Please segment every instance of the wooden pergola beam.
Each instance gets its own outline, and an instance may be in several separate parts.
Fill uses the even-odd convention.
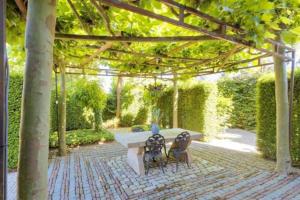
[[[196,9],[189,7],[186,6],[172,0],[156,0],[163,3],[173,8],[181,9],[188,13],[193,14],[197,16],[215,23],[220,25],[224,26],[224,25],[232,28],[239,31],[243,31],[236,25],[235,25],[228,23],[222,21],[207,14]]]
[[[120,36],[110,36],[90,35],[69,34],[63,33],[56,33],[55,35],[55,39],[58,40],[76,40],[95,41],[99,41],[108,42],[106,41],[115,42],[183,42],[192,41],[196,42],[199,41],[214,40],[218,39],[208,36],[204,35],[196,36],[176,36],[156,37],[138,37],[130,36],[132,37]]]
[[[107,49],[107,51],[112,52],[114,52],[124,54],[128,54],[132,55],[148,57],[155,58],[164,58],[169,60],[173,60],[188,61],[202,61],[209,60],[211,59],[207,59],[191,58],[179,57],[175,57],[164,55],[153,55],[144,53],[129,51],[122,50],[116,49],[114,49],[110,48],[112,49]],[[90,47],[92,47],[91,45]],[[96,46],[95,48],[97,48]]]
[[[233,43],[239,44],[256,49],[262,52],[269,53],[276,57],[287,58],[291,60],[291,58],[279,53],[268,50],[260,47],[256,47],[252,42],[247,41],[240,36],[238,37],[224,34],[217,31],[213,32],[214,31],[209,31],[200,27],[193,25],[182,22],[184,21],[177,20],[158,14],[154,13],[154,12],[138,7],[116,0],[101,0],[101,2],[107,5],[126,10],[135,13],[164,22],[186,29],[195,31],[215,38],[227,41]],[[189,8],[191,8],[178,3],[177,2],[177,6],[185,7],[185,9]],[[285,45],[280,43],[279,45],[283,47],[287,47]]]

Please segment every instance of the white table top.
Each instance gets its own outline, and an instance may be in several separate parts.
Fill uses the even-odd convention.
[[[144,147],[145,145],[145,141],[152,135],[151,131],[147,131],[143,132],[138,132],[120,133],[116,133],[115,136],[116,141],[117,141],[124,146],[128,148]],[[160,130],[159,134],[163,135],[165,139],[166,142],[173,142],[177,135],[184,131],[188,131],[190,133],[192,141],[193,140],[198,140],[202,138],[203,138],[203,134],[202,134],[198,132],[187,130],[178,128],[174,128],[172,129],[168,129]]]

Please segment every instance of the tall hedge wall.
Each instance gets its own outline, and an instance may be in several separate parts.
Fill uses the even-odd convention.
[[[17,165],[18,160],[19,140],[19,129],[20,125],[21,109],[21,105],[22,91],[23,81],[22,76],[16,75],[11,75],[10,77],[9,92],[8,107],[9,105],[9,117],[8,138],[8,167],[11,168],[15,168]]]
[[[67,93],[66,106],[66,117],[67,115],[66,122],[66,129],[67,131],[71,130],[84,129],[88,129],[92,128],[92,118],[90,121],[89,118],[87,115],[92,115],[90,111],[84,110],[86,109],[77,102],[79,101],[75,99],[71,93],[70,95],[68,91]],[[51,108],[50,106],[51,112],[51,132],[57,131],[57,112],[56,97],[56,93],[54,89],[51,94]]]
[[[265,75],[260,78],[257,83],[257,139],[257,143],[258,147],[266,158],[276,159],[276,110],[275,91],[275,87],[274,76],[270,75]],[[299,165],[300,163],[300,71],[297,71],[295,77],[294,97],[293,102],[293,132],[291,146],[291,155],[293,163]]]
[[[187,88],[179,88],[178,114],[178,124],[180,128],[187,129],[204,133],[207,137],[211,137],[216,133],[217,129],[216,108],[216,104],[217,90],[216,85],[207,83],[201,83],[194,86]],[[158,105],[161,111],[161,122],[163,127],[172,127],[172,116],[173,112],[172,108],[173,102],[173,90],[170,89],[163,94],[159,100]]]
[[[229,101],[229,106],[225,107],[219,106],[218,109],[222,116],[226,115],[228,116],[223,123],[231,127],[244,129],[251,130],[255,130],[256,124],[256,85],[257,77],[244,77],[242,78],[228,79],[228,78],[218,81],[218,89],[219,95],[218,100]]]

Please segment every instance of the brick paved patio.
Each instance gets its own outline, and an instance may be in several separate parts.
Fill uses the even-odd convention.
[[[257,154],[240,152],[211,146],[205,143],[193,142],[191,146],[193,158],[193,163],[191,168],[186,167],[184,164],[180,165],[178,172],[175,174],[175,163],[169,164],[164,175],[159,169],[150,169],[149,175],[141,177],[135,174],[133,170],[126,164],[126,149],[116,143],[112,143],[78,148],[73,150],[68,157],[51,159],[48,172],[49,176],[49,199],[57,200],[64,199],[173,199],[296,199],[300,199],[300,175],[281,176],[271,171],[274,167],[274,162],[262,159]],[[13,199],[16,192],[16,173],[9,173],[9,199]]]

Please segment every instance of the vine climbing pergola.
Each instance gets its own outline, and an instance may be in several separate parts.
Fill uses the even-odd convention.
[[[291,135],[291,125],[295,59],[295,49],[278,40],[266,39],[258,43],[247,38],[247,31],[242,29],[239,25],[223,21],[198,9],[184,5],[172,0],[155,0],[161,9],[148,9],[144,6],[139,6],[139,1],[99,0],[82,1],[85,8],[90,7],[96,10],[97,16],[88,16],[90,11],[86,9],[83,16],[74,0],[66,0],[80,27],[79,34],[68,31],[68,23],[60,23],[55,27],[56,19],[55,15],[56,5],[55,1],[28,1],[28,7],[24,0],[15,0],[22,17],[27,16],[26,46],[27,50],[27,59],[20,135],[22,139],[19,172],[19,197],[23,195],[24,199],[45,199],[47,187],[47,161],[46,154],[48,153],[47,138],[49,132],[48,119],[50,99],[50,89],[52,57],[54,53],[54,71],[61,74],[62,84],[65,79],[65,74],[82,74],[100,76],[159,78],[174,81],[174,102],[178,96],[177,80],[181,79],[262,66],[275,65],[277,88],[276,87],[277,119],[278,127],[284,126],[284,131],[289,130]],[[108,11],[116,13],[122,11],[143,17],[144,20],[155,21],[157,30],[162,31],[166,25],[171,25],[177,34],[155,35],[140,33],[129,33],[124,30],[117,30],[110,23],[116,19],[109,18]],[[194,47],[200,43],[207,44],[211,46],[224,44],[227,48],[213,49],[217,52],[206,55],[193,56],[182,53],[188,50],[192,51],[197,55],[198,49]],[[1,34],[1,61],[0,65],[1,81],[6,79],[6,63],[4,46],[5,42],[4,34]],[[291,63],[291,75],[289,101],[289,112],[286,108],[286,100],[288,96],[285,92],[286,84],[285,63]],[[100,32],[92,31],[90,26],[96,20],[92,18],[102,19],[107,34],[96,34]],[[5,102],[6,84],[0,82],[0,89],[1,118],[5,117]],[[5,157],[7,132],[5,125],[1,119],[1,155]],[[166,51],[150,51],[149,49],[157,49],[157,44],[168,44],[173,43]],[[1,12],[1,28],[5,29],[5,12]],[[29,171],[40,172],[32,175],[30,185],[27,181]],[[36,162],[32,164],[25,153],[31,153]],[[61,110],[65,109],[65,99],[61,98]],[[2,175],[6,172],[5,165],[0,165]],[[5,11],[5,1],[1,1],[1,11]],[[284,123],[286,118],[289,118],[289,129]],[[174,104],[173,113],[177,113],[177,105]],[[176,125],[177,118],[175,115],[172,122]],[[190,17],[200,23],[192,23]],[[276,67],[276,63],[283,63],[281,67]],[[76,53],[83,48],[84,53]],[[284,143],[278,143],[277,146],[282,147]],[[5,177],[0,175],[2,183]],[[279,159],[278,163],[287,161]],[[70,62],[73,58],[77,62]],[[143,23],[138,25],[143,28]],[[272,56],[274,61],[269,61]]]

